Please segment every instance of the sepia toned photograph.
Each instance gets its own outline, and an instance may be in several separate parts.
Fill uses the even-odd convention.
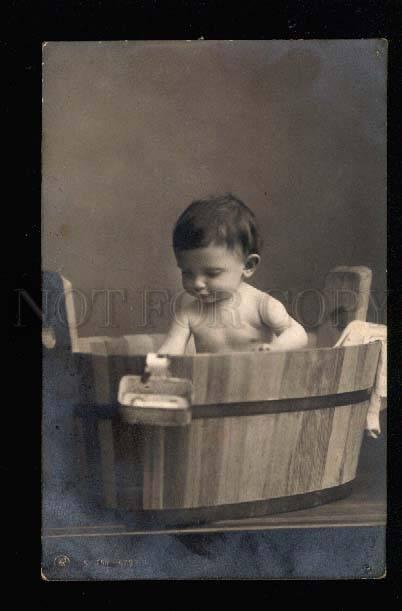
[[[387,122],[387,41],[382,39],[324,40],[45,41],[42,48],[42,576],[49,581],[167,579],[377,579],[385,576],[387,360]]]

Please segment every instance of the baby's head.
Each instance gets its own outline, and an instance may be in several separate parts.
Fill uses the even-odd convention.
[[[254,215],[244,203],[230,193],[225,195],[195,201],[182,213],[176,223],[173,234],[173,246],[178,264],[182,271],[183,287],[190,294],[208,302],[228,297],[236,291],[241,283],[252,276],[260,259],[260,243]]]

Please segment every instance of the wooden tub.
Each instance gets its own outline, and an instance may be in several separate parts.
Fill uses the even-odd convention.
[[[127,374],[143,374],[146,355],[91,354],[73,353],[75,367],[80,377],[80,404],[76,406],[75,421],[78,460],[85,485],[99,492],[104,507],[133,512],[137,518],[166,523],[192,523],[240,518],[300,509],[336,500],[348,494],[355,477],[364,430],[370,394],[374,382],[380,347],[380,342],[358,346],[309,349],[292,352],[209,354],[170,357],[170,376],[192,381],[191,421],[185,426],[168,426],[129,424],[122,419],[117,400],[119,381]]]

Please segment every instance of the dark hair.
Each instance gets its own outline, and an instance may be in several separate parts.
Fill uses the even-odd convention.
[[[221,196],[214,196],[206,199],[193,201],[177,220],[173,233],[173,247],[175,251],[188,250],[205,247],[213,243],[226,246],[230,249],[241,248],[245,257],[254,252],[259,255],[261,244],[257,229],[255,217],[251,210],[239,199],[229,193]]]

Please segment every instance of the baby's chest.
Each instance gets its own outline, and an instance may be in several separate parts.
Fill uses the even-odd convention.
[[[253,319],[249,319],[232,316],[225,319],[219,317],[200,319],[192,324],[191,328],[197,344],[204,349],[211,351],[216,351],[225,348],[233,349],[233,350],[242,348],[258,342],[263,343],[271,341],[272,337],[272,331],[257,320]]]

